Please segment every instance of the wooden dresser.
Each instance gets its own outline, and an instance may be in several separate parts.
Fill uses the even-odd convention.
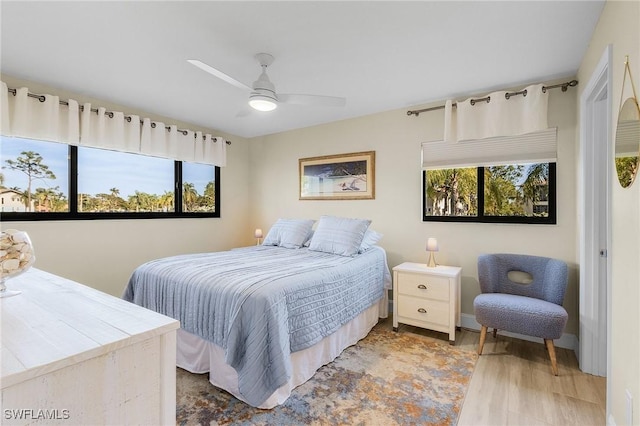
[[[176,331],[179,327],[178,321],[61,277],[33,268],[25,273],[6,282],[9,289],[22,291],[21,295],[0,299],[1,321],[1,424],[72,424],[76,425],[119,424],[176,424]]]
[[[393,268],[393,327],[396,332],[400,323],[408,324],[449,334],[449,343],[454,344],[456,327],[460,328],[460,302],[461,268],[449,266],[428,267],[424,264],[405,262]]]

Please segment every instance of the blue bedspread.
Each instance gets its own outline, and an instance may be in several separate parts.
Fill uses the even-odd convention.
[[[246,401],[255,406],[260,405],[278,388],[288,381],[291,375],[290,353],[309,347],[335,331],[381,298],[385,288],[389,288],[391,279],[384,250],[375,247],[355,257],[346,257],[303,249],[288,249],[279,247],[257,246],[223,252],[183,255],[155,260],[144,264],[135,270],[123,295],[124,299],[179,320],[183,329],[224,348],[226,361],[238,372],[239,391]]]

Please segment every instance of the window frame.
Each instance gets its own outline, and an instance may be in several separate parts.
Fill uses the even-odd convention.
[[[484,176],[485,166],[480,166],[476,167],[478,216],[435,216],[426,214],[427,204],[426,182],[427,184],[426,176],[427,170],[422,170],[422,212],[423,222],[445,222],[478,223],[495,223],[518,224],[532,224],[557,225],[557,183],[556,162],[548,162],[549,166],[549,183],[548,206],[549,213],[547,217],[523,216],[493,216],[484,214]]]
[[[0,220],[5,221],[46,221],[69,220],[92,220],[143,219],[166,219],[189,218],[219,218],[221,205],[220,188],[220,167],[213,165],[214,169],[215,205],[215,212],[182,212],[182,161],[174,160],[174,198],[175,208],[173,212],[144,212],[140,213],[130,212],[78,212],[78,146],[69,145],[68,157],[69,185],[69,212],[0,212]],[[54,143],[45,140],[41,142]]]

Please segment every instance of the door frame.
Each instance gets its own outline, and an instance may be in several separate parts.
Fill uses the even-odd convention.
[[[613,160],[612,135],[612,46],[608,45],[605,49],[600,60],[580,98],[580,168],[579,189],[581,221],[580,234],[580,288],[579,311],[580,325],[578,355],[579,364],[582,371],[599,376],[610,376],[611,276],[611,165]],[[605,284],[598,283],[600,275],[605,278]],[[607,400],[609,397],[609,383],[607,379]],[[601,249],[606,251],[604,259],[600,253]]]

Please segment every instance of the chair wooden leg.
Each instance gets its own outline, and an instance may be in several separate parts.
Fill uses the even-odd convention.
[[[480,339],[478,349],[478,355],[481,355],[482,353],[485,340],[486,339],[487,327],[483,325],[481,328]]]
[[[550,358],[551,362],[552,371],[555,376],[558,376],[558,371],[557,362],[554,344],[552,339],[544,339]]]
[[[495,327],[493,330],[493,338],[495,339],[497,336],[497,331],[498,331]]]

